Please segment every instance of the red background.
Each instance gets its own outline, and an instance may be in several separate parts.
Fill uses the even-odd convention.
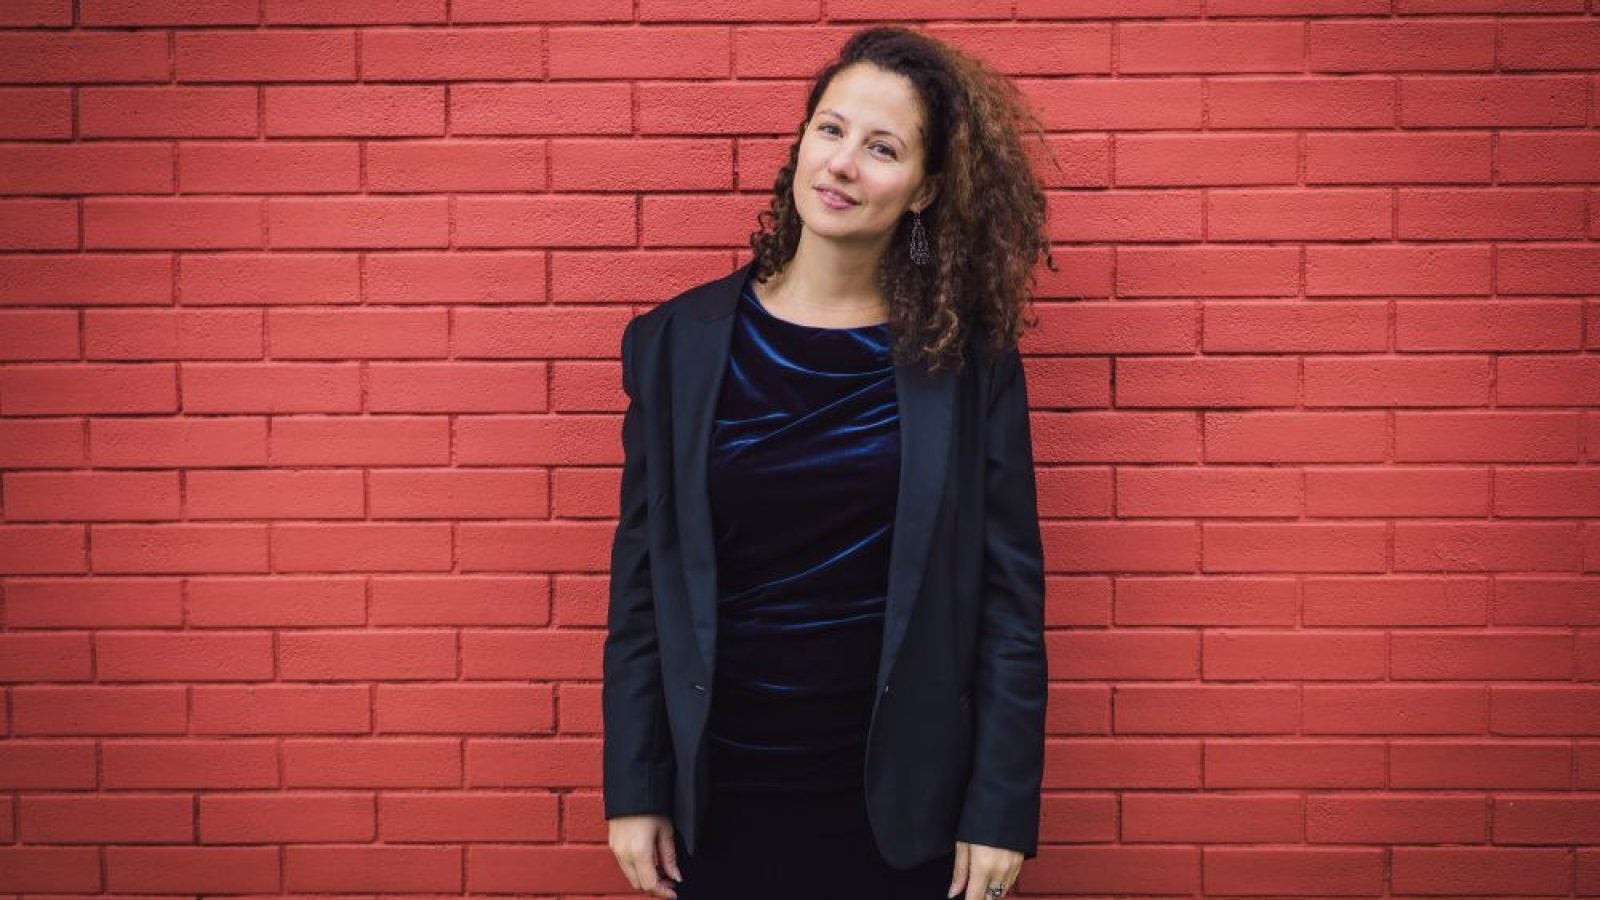
[[[1040,271],[1041,328],[1025,339],[1049,579],[1050,738],[1041,850],[1018,885],[1022,895],[1600,896],[1600,415],[1600,77],[1600,23],[1585,0],[318,0],[5,0],[0,13],[0,459],[5,523],[0,528],[0,894],[412,894],[631,895],[608,850],[600,800],[599,666],[620,457],[619,336],[629,315],[740,264],[815,70],[850,31],[873,20],[921,22],[1015,78],[1044,119],[1063,171],[1043,168],[1059,274]]]

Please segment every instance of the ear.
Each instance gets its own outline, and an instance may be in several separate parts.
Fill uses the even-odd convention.
[[[911,205],[912,209],[920,213],[925,210],[932,203],[938,192],[938,185],[936,181],[930,179],[925,181]]]

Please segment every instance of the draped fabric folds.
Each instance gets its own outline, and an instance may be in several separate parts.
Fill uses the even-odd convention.
[[[728,363],[717,404],[707,473],[718,569],[718,639],[708,736],[710,783],[718,791],[801,793],[859,790],[881,641],[891,537],[900,469],[899,416],[887,323],[850,328],[822,328],[786,321],[765,310],[747,279],[739,302]]]

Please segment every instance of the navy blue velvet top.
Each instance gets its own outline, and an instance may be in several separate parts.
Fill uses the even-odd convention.
[[[899,416],[887,323],[851,328],[816,328],[778,318],[764,308],[747,281],[743,289],[713,427],[707,474],[718,569],[718,635],[708,739],[710,785],[720,791],[812,793],[860,789],[880,649],[891,537],[900,466]]]

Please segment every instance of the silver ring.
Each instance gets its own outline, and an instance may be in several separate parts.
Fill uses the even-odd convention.
[[[987,896],[993,900],[998,900],[1002,895],[1005,889],[1005,885],[1003,884],[991,884],[987,892]]]

